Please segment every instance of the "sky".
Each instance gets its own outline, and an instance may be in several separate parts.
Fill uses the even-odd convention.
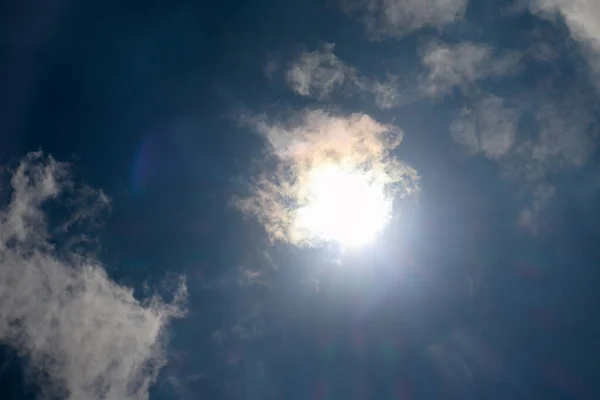
[[[0,398],[53,400],[198,399],[248,400],[591,399],[600,398],[598,299],[600,168],[597,150],[600,117],[600,3],[593,0],[342,0],[205,2],[27,0],[2,3],[0,14]]]

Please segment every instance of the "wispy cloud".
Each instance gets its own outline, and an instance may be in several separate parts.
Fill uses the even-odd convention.
[[[360,75],[355,68],[349,66],[337,57],[334,52],[335,44],[327,43],[312,51],[303,51],[293,63],[287,72],[286,79],[291,89],[299,95],[325,100],[338,91],[352,94],[356,92],[371,94],[377,106],[383,109],[390,108],[398,104],[401,99],[397,77],[389,75],[387,80],[379,81]]]
[[[313,51],[303,51],[293,62],[286,75],[286,80],[291,89],[298,94],[320,100],[328,100],[333,94],[353,95],[360,94],[370,96],[379,108],[386,109],[395,107],[427,97],[441,97],[449,94],[456,88],[466,92],[475,88],[478,82],[485,79],[515,74],[521,66],[522,54],[516,51],[496,52],[491,46],[469,42],[450,44],[437,41],[430,41],[419,49],[422,65],[426,68],[412,87],[400,83],[399,75],[389,74],[385,80],[374,79],[360,74],[358,69],[347,65],[334,53],[335,45],[330,43],[324,44]]]
[[[448,94],[455,88],[465,89],[477,81],[487,78],[503,76],[517,71],[521,55],[517,52],[505,52],[498,55],[490,46],[469,42],[463,42],[455,44],[448,44],[435,41],[431,41],[421,49],[422,63],[429,71],[421,77],[421,90],[427,95],[436,97]]]
[[[34,376],[48,398],[87,399],[148,399],[148,390],[164,363],[165,328],[169,320],[182,314],[180,306],[185,297],[185,286],[182,281],[172,303],[167,303],[155,296],[141,301],[134,297],[132,289],[117,284],[108,277],[101,263],[91,254],[74,253],[52,242],[51,227],[43,210],[46,203],[66,201],[73,213],[65,219],[72,224],[86,218],[93,218],[89,211],[80,210],[81,205],[67,200],[81,198],[69,176],[69,167],[39,153],[32,153],[23,160],[11,178],[12,197],[9,204],[0,211],[0,341],[15,348],[28,359]],[[103,194],[87,188],[84,197],[91,198],[94,193],[98,201],[91,204],[104,204],[108,201]]]
[[[368,33],[375,38],[387,37],[400,37],[427,26],[440,29],[445,26],[463,18],[467,4],[467,0],[340,0],[342,8],[347,14],[356,15],[364,23]]]
[[[556,190],[553,186],[546,184],[541,184],[532,192],[530,204],[519,213],[517,220],[517,226],[535,236],[540,229],[539,218],[540,214],[550,201],[555,194]]]
[[[287,81],[293,90],[300,95],[315,97],[321,99],[328,97],[333,91],[337,89],[345,83],[354,80],[355,73],[354,69],[349,67],[340,60],[333,52],[334,44],[329,43],[311,52],[303,52],[293,64],[287,73]]]
[[[514,146],[505,164],[505,171],[511,176],[531,182],[536,182],[546,179],[549,174],[575,168],[579,168],[585,165],[597,147],[597,138],[595,117],[597,106],[591,101],[586,91],[573,82],[566,90],[543,89],[546,93],[536,95],[532,93],[532,97],[527,99],[533,105],[531,110],[523,109],[527,114],[533,117],[530,126],[521,132],[519,143]]]
[[[581,86],[581,82],[573,81],[566,87],[552,83],[547,83],[529,91],[519,98],[513,98],[507,101],[490,94],[481,94],[472,99],[474,106],[463,108],[458,114],[450,127],[452,138],[464,148],[466,152],[475,155],[480,154],[498,163],[504,176],[524,186],[524,192],[530,199],[530,203],[519,215],[517,224],[533,233],[539,230],[538,220],[544,209],[548,205],[556,190],[549,182],[556,173],[568,171],[583,167],[588,161],[597,147],[597,138],[595,117],[598,107],[597,103],[587,90]]]
[[[398,76],[389,73],[385,82],[364,77],[358,77],[356,80],[356,84],[359,89],[372,95],[375,103],[380,109],[388,109],[402,105],[412,100],[406,88],[402,88],[400,85]]]
[[[414,170],[395,159],[390,152],[400,144],[403,132],[395,126],[382,124],[365,114],[337,115],[321,110],[306,110],[282,121],[261,116],[246,118],[244,122],[252,127],[267,139],[270,151],[274,157],[276,165],[275,170],[266,172],[255,181],[251,189],[251,195],[247,198],[238,200],[236,204],[242,211],[257,218],[265,227],[271,238],[300,245],[311,245],[314,238],[303,231],[295,228],[294,222],[297,211],[306,201],[303,196],[305,183],[308,175],[313,168],[332,163],[350,163],[367,171],[372,179],[385,186],[391,192],[402,195],[416,190],[417,176]]]
[[[493,159],[501,157],[510,151],[515,142],[520,113],[513,109],[506,107],[503,100],[493,95],[487,95],[482,99],[478,99],[474,107],[462,109],[458,117],[452,123],[450,129],[453,139],[462,145],[469,152],[473,154],[482,153],[487,157]]]

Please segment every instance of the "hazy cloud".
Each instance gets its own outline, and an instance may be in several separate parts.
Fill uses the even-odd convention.
[[[263,68],[263,72],[267,78],[272,79],[275,74],[279,69],[280,67],[280,63],[278,59],[278,54],[276,53],[268,53],[267,58]]]
[[[408,93],[404,89],[401,93],[401,88],[398,81],[398,77],[394,75],[388,75],[387,80],[381,81],[360,77],[356,78],[356,84],[359,89],[372,95],[376,105],[381,109],[387,109],[395,107],[405,103],[410,100]]]
[[[328,43],[311,52],[303,51],[287,72],[286,79],[291,89],[297,94],[322,100],[326,99],[336,91],[346,88],[348,93],[357,91],[372,95],[378,107],[383,109],[390,108],[398,104],[400,97],[396,76],[390,75],[386,81],[379,81],[359,75],[356,69],[347,65],[334,54],[335,44]]]
[[[474,108],[463,108],[458,116],[453,122],[450,129],[453,139],[462,145],[469,152],[474,154],[482,153],[487,157],[493,159],[501,157],[510,151],[515,141],[520,116],[518,112],[505,106],[503,100],[493,95],[489,95],[477,101]]]
[[[250,197],[239,200],[236,204],[244,212],[257,218],[265,227],[272,239],[289,242],[300,245],[310,245],[314,238],[307,236],[306,232],[297,230],[294,225],[295,214],[305,201],[303,192],[306,179],[312,168],[328,164],[332,162],[354,164],[369,173],[371,179],[383,185],[391,192],[401,196],[416,190],[417,175],[415,171],[392,157],[389,153],[401,143],[402,131],[396,126],[381,124],[365,114],[337,115],[321,110],[306,110],[283,121],[270,119],[265,116],[246,118],[244,122],[250,125],[267,139],[271,153],[275,159],[277,166],[274,171],[266,172],[254,182]]]
[[[585,50],[588,54],[591,67],[595,74],[600,78],[600,2],[593,0],[531,0],[530,10],[534,13],[549,18],[554,18],[557,14],[562,16],[570,31],[572,37],[583,44]]]
[[[422,58],[422,63],[428,70],[427,74],[422,76],[422,91],[429,96],[443,96],[452,91],[455,87],[464,88],[473,83],[482,79],[501,76],[515,72],[521,57],[518,52],[506,52],[502,54],[496,54],[490,46],[468,42],[464,42],[456,44],[448,44],[432,41],[421,50]]]
[[[533,191],[532,198],[530,205],[521,211],[517,219],[517,224],[520,228],[524,229],[535,236],[540,229],[539,224],[539,216],[542,211],[548,204],[554,195],[556,191],[554,187],[546,184],[541,184]]]
[[[532,159],[544,163],[550,162],[559,167],[580,167],[584,165],[595,148],[595,135],[593,129],[595,117],[583,104],[581,108],[575,106],[569,107],[564,104],[544,104],[539,110],[536,116],[539,127],[538,140],[532,145]]]
[[[467,4],[467,0],[340,0],[342,8],[346,13],[358,16],[364,23],[368,33],[376,38],[387,36],[400,37],[427,26],[440,29],[445,26],[463,18]]]
[[[321,99],[327,97],[336,89],[349,80],[353,80],[355,73],[353,69],[345,65],[333,52],[334,44],[325,44],[320,48],[312,52],[303,52],[294,63],[287,73],[287,81],[293,90],[300,95],[315,97]]]
[[[496,52],[490,46],[468,42],[448,44],[437,41],[430,41],[420,49],[421,61],[426,70],[419,78],[415,87],[401,86],[398,75],[389,74],[385,80],[373,79],[360,74],[357,68],[351,67],[338,58],[334,51],[335,45],[330,43],[323,45],[311,52],[306,51],[302,52],[287,71],[286,80],[291,89],[299,95],[325,100],[338,91],[348,95],[359,93],[371,96],[379,108],[387,109],[414,101],[424,96],[435,97],[447,95],[455,88],[466,90],[472,88],[475,83],[483,79],[502,76],[515,73],[519,68],[522,55],[517,52]]]
[[[504,164],[506,173],[510,176],[530,182],[539,182],[545,179],[551,173],[584,166],[597,147],[597,126],[594,115],[596,107],[588,102],[584,93],[575,87],[566,92],[560,93],[551,92],[549,96],[539,102],[533,111],[534,123],[529,132],[523,132],[522,138],[517,145],[513,146],[510,156]]]
[[[23,160],[11,179],[12,196],[8,205],[0,211],[0,341],[15,348],[28,359],[32,374],[48,398],[89,399],[148,399],[148,390],[165,362],[164,345],[164,329],[170,319],[181,315],[180,305],[185,296],[185,286],[182,282],[172,303],[166,303],[156,296],[140,301],[134,297],[132,289],[117,284],[108,277],[100,262],[90,254],[74,253],[51,242],[51,228],[44,210],[48,202],[66,202],[73,214],[66,218],[69,227],[85,218],[94,218],[90,213],[94,208],[83,211],[76,206],[81,194],[69,178],[69,166],[33,152]],[[94,192],[97,200],[91,204],[104,204],[108,201],[103,194],[86,188],[84,198],[91,198]]]
[[[486,95],[474,99],[475,106],[468,108],[463,108],[452,123],[450,129],[453,139],[464,147],[467,152],[474,155],[481,154],[498,163],[504,176],[525,186],[525,193],[530,199],[530,204],[524,208],[518,217],[517,225],[535,234],[538,230],[538,219],[543,209],[551,201],[556,189],[548,183],[556,172],[564,172],[585,166],[597,147],[596,101],[577,81],[565,86],[554,84],[545,84],[529,92],[520,99],[512,99],[513,107],[508,107],[505,101],[493,95]],[[527,123],[521,124],[523,117]]]

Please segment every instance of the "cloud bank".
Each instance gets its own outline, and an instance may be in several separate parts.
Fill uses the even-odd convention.
[[[390,195],[402,196],[417,191],[417,176],[416,171],[395,159],[390,153],[399,145],[402,139],[402,131],[395,126],[382,124],[365,114],[337,115],[321,110],[305,110],[284,121],[273,121],[264,116],[246,118],[244,122],[252,127],[267,139],[270,152],[274,157],[276,165],[274,170],[264,174],[253,183],[250,196],[236,202],[237,207],[247,214],[256,217],[265,228],[272,239],[299,245],[315,245],[315,238],[295,227],[296,213],[306,202],[304,191],[306,182],[311,172],[315,168],[333,163],[350,166],[367,174],[370,180],[384,186]]]
[[[427,26],[440,29],[445,26],[463,18],[467,4],[467,0],[340,0],[342,8],[347,14],[360,14],[360,18],[364,23],[368,33],[375,38],[387,37],[401,37]]]
[[[165,328],[168,321],[183,314],[180,306],[185,297],[185,286],[182,281],[172,303],[167,303],[156,296],[140,301],[134,297],[132,289],[117,284],[108,277],[102,265],[91,255],[63,248],[52,241],[56,229],[52,229],[49,216],[43,211],[52,204],[65,203],[74,213],[66,218],[67,224],[58,225],[61,232],[85,218],[93,218],[89,210],[81,209],[81,193],[70,179],[68,166],[40,153],[33,153],[24,158],[13,175],[10,186],[11,197],[9,203],[0,212],[0,342],[15,348],[28,359],[31,375],[47,398],[88,399],[148,399],[148,390],[165,362]],[[95,191],[99,203],[91,202],[96,205],[105,202],[106,196]],[[84,193],[88,199],[92,193],[89,188]]]

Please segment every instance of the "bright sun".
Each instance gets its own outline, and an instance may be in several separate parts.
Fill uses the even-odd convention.
[[[303,196],[307,203],[297,210],[295,225],[297,229],[321,240],[337,242],[343,246],[356,247],[372,242],[389,220],[391,212],[392,202],[385,194],[383,186],[371,181],[365,173],[354,170],[348,170],[336,165],[330,165],[312,169],[306,178]]]

